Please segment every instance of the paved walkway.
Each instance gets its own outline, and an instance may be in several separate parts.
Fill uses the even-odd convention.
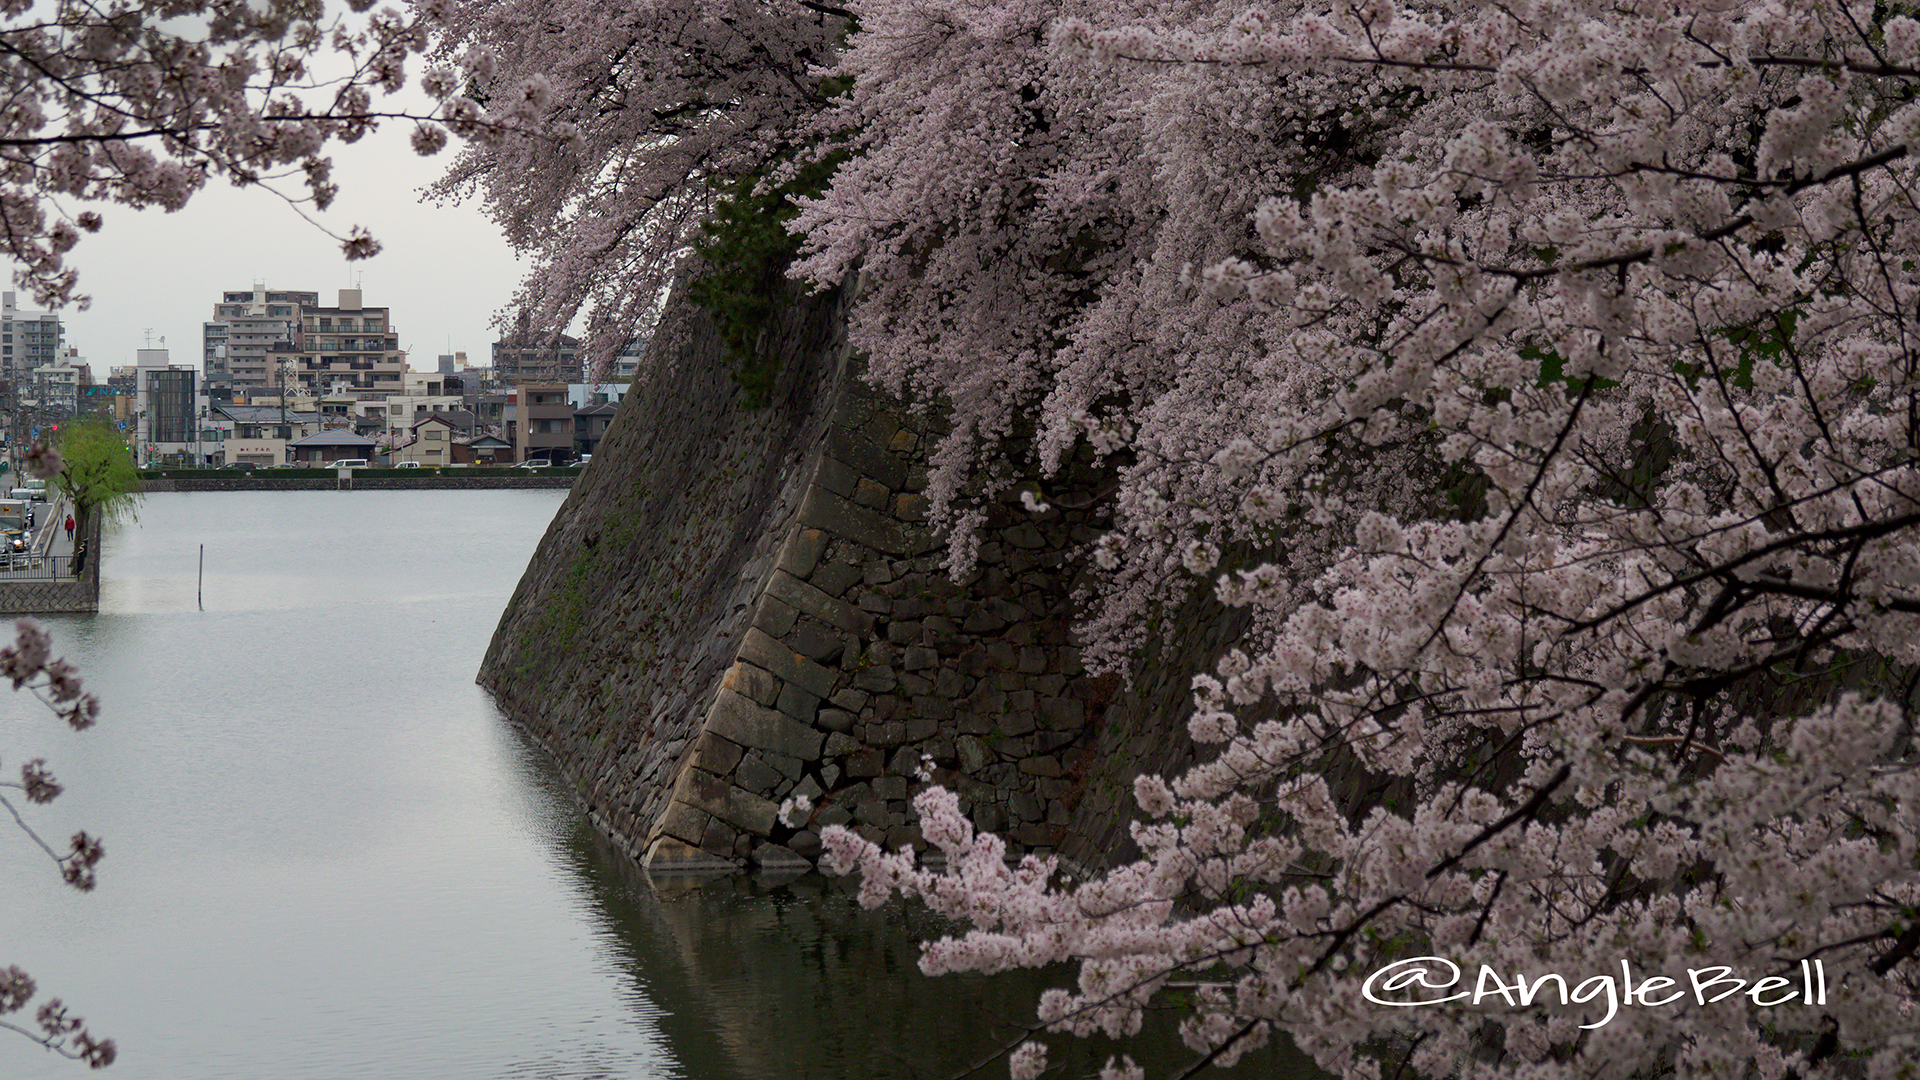
[[[63,524],[70,507],[64,496],[53,492],[48,501],[33,503],[34,524],[30,532],[30,557],[23,560],[11,560],[5,565],[0,565],[0,580],[17,580],[48,577],[55,568],[64,576],[68,567],[73,545],[66,535]]]

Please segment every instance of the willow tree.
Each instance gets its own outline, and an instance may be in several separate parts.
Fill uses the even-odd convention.
[[[142,496],[140,479],[131,451],[115,425],[103,420],[91,419],[63,425],[58,435],[59,471],[53,475],[52,484],[73,503],[77,535],[85,539],[96,519],[101,526],[136,518]]]

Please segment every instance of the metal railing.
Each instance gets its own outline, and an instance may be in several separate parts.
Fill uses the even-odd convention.
[[[34,555],[30,553],[0,553],[0,581],[41,580],[74,580],[77,576],[77,570],[84,569],[84,564],[76,569],[73,555]]]

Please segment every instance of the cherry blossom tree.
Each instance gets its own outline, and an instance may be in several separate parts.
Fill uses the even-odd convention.
[[[590,12],[475,5],[446,49],[486,46],[493,80],[543,73],[585,147],[551,161],[471,147],[446,191],[479,186],[542,263],[525,299],[550,322],[596,300],[614,324],[652,299],[716,184],[825,139],[854,154],[795,221],[815,283],[861,279],[851,335],[878,380],[950,410],[930,494],[964,573],[981,507],[1090,444],[1120,475],[1113,530],[1087,553],[1108,575],[1084,626],[1093,663],[1124,670],[1157,608],[1200,587],[1257,615],[1249,635],[1196,684],[1191,734],[1209,753],[1184,776],[1139,780],[1138,859],[1076,882],[1048,859],[1012,865],[939,788],[921,795],[923,826],[945,869],[830,832],[835,865],[863,873],[869,900],[908,892],[977,928],[928,948],[930,972],[1078,962],[1079,982],[1042,1000],[1035,1031],[1130,1033],[1165,994],[1184,994],[1196,1069],[1228,1064],[1278,1031],[1349,1076],[1903,1075],[1920,1056],[1913,997],[1920,922],[1913,736],[1919,573],[1913,168],[1920,23],[1893,6],[1808,0],[1478,4],[868,0],[841,12],[781,3],[668,17],[648,3]],[[1676,985],[1717,970],[1767,992],[1621,998],[1635,973]],[[1447,965],[1497,980],[1460,998],[1439,990]],[[1778,986],[1817,970],[1823,989],[1783,1008]],[[824,64],[842,26],[825,100],[793,62]],[[1045,1067],[1036,1041],[1011,1054],[1017,1077]],[[1034,437],[1032,460],[1005,459],[1014,434]]]
[[[589,328],[588,348],[604,365],[657,316],[662,292],[685,263],[716,198],[730,184],[791,161],[809,140],[808,122],[829,100],[820,72],[847,26],[847,10],[814,0],[728,0],[692,5],[672,0],[558,4],[540,0],[453,4],[432,52],[437,61],[462,64],[473,101],[490,102],[517,87],[535,97],[554,139],[473,138],[431,194],[444,198],[480,197],[511,243],[536,263],[515,303],[536,330],[561,330],[583,313]]]
[[[862,872],[869,900],[904,890],[977,927],[927,949],[928,971],[1077,962],[1078,982],[1041,1000],[1035,1031],[1133,1033],[1147,1007],[1181,994],[1197,1070],[1226,1065],[1279,1031],[1342,1074],[1504,1077],[1912,1075],[1920,920],[1913,718],[1920,681],[1920,400],[1915,368],[1920,22],[1896,6],[1816,0],[1522,0],[1512,3],[931,0],[450,4],[425,1],[344,37],[316,31],[307,6],[183,3],[160,13],[206,27],[192,37],[116,5],[19,33],[0,210],[12,253],[43,303],[72,292],[64,254],[96,218],[63,216],[59,198],[174,206],[213,173],[252,183],[289,168],[325,201],[324,138],[356,138],[410,56],[429,48],[437,118],[416,128],[417,150],[468,139],[440,195],[480,194],[537,268],[520,300],[549,329],[585,310],[601,351],[627,339],[686,256],[719,189],[829,145],[855,153],[795,221],[813,282],[862,281],[850,335],[879,381],[951,410],[930,494],[964,573],[981,506],[1089,444],[1120,476],[1113,530],[1086,554],[1108,573],[1084,624],[1093,663],[1124,670],[1157,608],[1198,588],[1255,612],[1252,631],[1195,684],[1191,733],[1208,754],[1183,776],[1139,779],[1138,858],[1079,881],[1048,859],[1014,864],[936,787],[919,799],[942,869],[829,832],[835,864]],[[346,46],[363,64],[344,87],[292,94],[314,49]],[[1747,980],[1749,993],[1667,996],[1702,971]],[[1017,1077],[1045,1068],[1038,1040],[1010,1055]],[[1032,436],[1033,458],[1007,461],[1010,435]],[[1465,998],[1445,970],[1481,973]],[[544,116],[556,141],[518,135]]]
[[[327,209],[337,190],[325,150],[328,141],[355,142],[386,120],[412,122],[414,150],[430,155],[446,144],[449,132],[501,142],[544,135],[530,94],[501,93],[488,109],[463,94],[452,67],[430,66],[420,78],[426,105],[379,106],[407,85],[408,68],[452,9],[451,0],[420,3],[409,17],[391,6],[370,13],[374,0],[347,0],[355,16],[329,14],[322,0],[170,0],[158,4],[121,0],[5,0],[0,18],[0,250],[17,264],[15,279],[45,307],[84,300],[68,256],[83,235],[103,227],[103,204],[176,211],[211,179],[273,190],[299,212]],[[338,240],[349,260],[377,254],[379,242],[357,226]]]
[[[25,689],[74,730],[85,730],[95,723],[100,709],[96,697],[84,691],[77,671],[66,660],[52,657],[48,632],[31,619],[17,622],[15,643],[0,648],[0,678],[9,679],[15,692]],[[0,782],[0,807],[10,815],[25,837],[54,863],[67,885],[88,892],[96,885],[96,867],[105,853],[101,841],[83,830],[73,834],[64,850],[59,850],[42,838],[3,789],[18,791],[28,804],[50,804],[63,790],[43,757],[22,762],[19,782]],[[101,1069],[114,1061],[117,1053],[113,1040],[93,1035],[82,1018],[72,1015],[60,998],[48,998],[37,1008],[31,1028],[2,1018],[0,1028],[18,1033],[54,1052]],[[35,980],[16,964],[0,969],[0,1018],[22,1011],[39,991]],[[29,456],[29,468],[46,479],[58,474],[63,464],[57,452],[37,445]]]
[[[1920,421],[1915,370],[1919,22],[1888,6],[1816,2],[1238,5],[946,4],[866,3],[839,65],[855,89],[829,122],[856,128],[863,152],[801,217],[816,281],[864,273],[853,338],[888,384],[938,393],[956,412],[935,490],[947,521],[966,531],[969,500],[994,493],[993,443],[1023,423],[1040,432],[1042,471],[1081,438],[1112,455],[1122,477],[1115,529],[1091,554],[1114,575],[1092,629],[1118,667],[1154,603],[1197,582],[1259,616],[1250,636],[1196,682],[1191,735],[1211,753],[1181,777],[1139,779],[1138,859],[1077,882],[1049,859],[1015,865],[938,789],[920,796],[924,830],[944,870],[837,830],[824,838],[837,866],[862,872],[869,900],[904,891],[977,927],[927,949],[931,972],[1078,962],[1078,985],[1043,998],[1035,1031],[1128,1034],[1169,990],[1185,993],[1196,1066],[1227,1065],[1280,1030],[1341,1074],[1518,1077],[1909,1075],[1920,1050],[1914,995],[1920,924],[1914,731]],[[1817,969],[1825,987],[1788,1007],[1772,992],[1669,995],[1703,972],[1779,987]],[[1033,1042],[1011,1055],[1015,1076],[1038,1075],[1045,1051]],[[1671,979],[1657,994],[1621,999],[1627,979]]]

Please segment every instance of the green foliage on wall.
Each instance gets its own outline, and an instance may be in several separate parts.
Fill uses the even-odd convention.
[[[794,199],[819,195],[846,154],[835,153],[797,169],[788,181],[770,185],[767,170],[736,179],[727,186],[696,250],[709,269],[689,287],[692,301],[707,312],[720,332],[735,381],[744,389],[746,404],[752,408],[766,408],[780,372],[779,357],[764,335],[788,283],[784,272],[798,252],[801,238],[787,233],[786,224],[799,214]]]

